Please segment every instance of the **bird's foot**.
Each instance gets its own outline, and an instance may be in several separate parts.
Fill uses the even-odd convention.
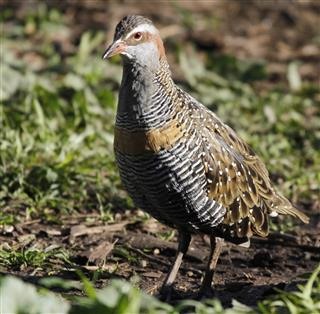
[[[171,286],[163,286],[160,290],[158,296],[158,297],[161,301],[168,302],[174,300],[178,300],[182,298],[181,293],[174,288],[173,285],[169,285]]]
[[[173,295],[174,291],[173,285],[163,285],[160,290],[159,292],[159,296],[160,300],[167,302],[171,300]]]
[[[201,286],[200,290],[198,291],[196,295],[196,299],[199,300],[210,298],[213,298],[215,296],[215,292],[212,286],[207,286],[207,285],[205,286]]]

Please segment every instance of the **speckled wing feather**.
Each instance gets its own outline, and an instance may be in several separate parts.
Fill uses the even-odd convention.
[[[269,215],[274,217],[278,214],[288,214],[299,218],[304,222],[308,222],[308,217],[292,206],[290,202],[284,197],[277,193],[271,183],[268,172],[264,164],[246,143],[238,137],[234,131],[226,125],[212,112],[192,98],[188,96],[186,102],[191,115],[192,120],[196,125],[201,134],[203,141],[203,152],[202,157],[205,168],[208,184],[208,195],[228,209],[225,216],[224,223],[234,235],[240,238],[249,237],[254,233],[265,237],[269,232],[268,224]]]

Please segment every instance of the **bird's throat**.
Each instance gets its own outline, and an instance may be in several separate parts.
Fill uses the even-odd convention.
[[[155,70],[144,67],[134,63],[124,63],[123,74],[119,96],[116,125],[130,129],[140,129],[145,130],[160,126],[163,122],[169,118],[171,111],[170,96],[168,98],[167,87],[162,84],[162,77],[166,76],[165,81],[172,81],[170,75],[168,68],[159,69]],[[170,88],[174,87],[173,81]]]

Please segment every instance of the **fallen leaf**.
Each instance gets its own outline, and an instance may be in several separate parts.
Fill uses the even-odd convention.
[[[17,239],[19,243],[23,246],[25,246],[29,244],[35,240],[36,238],[37,237],[33,234],[26,234],[19,236]]]
[[[56,229],[51,228],[47,228],[43,231],[49,236],[59,236],[61,235],[61,231]]]
[[[108,241],[102,241],[97,247],[93,248],[90,249],[90,252],[88,256],[88,260],[89,262],[93,262],[96,266],[97,265],[101,266],[105,264],[106,257],[111,253],[113,249],[115,244],[116,244],[117,240],[112,243]]]
[[[159,278],[163,275],[161,273],[155,272],[147,272],[143,273],[143,276],[153,278]]]
[[[75,238],[79,236],[86,235],[96,234],[104,232],[112,232],[121,231],[124,227],[124,226],[128,224],[128,220],[120,223],[116,224],[100,226],[91,227],[87,227],[84,225],[77,225],[72,227],[70,231],[70,236]]]

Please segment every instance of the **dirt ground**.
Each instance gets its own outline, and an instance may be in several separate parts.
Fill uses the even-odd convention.
[[[47,252],[58,249],[64,249],[69,252],[72,265],[52,257],[46,264],[49,266],[38,268],[2,269],[2,273],[9,273],[22,277],[26,280],[35,283],[44,276],[52,275],[75,280],[79,279],[74,270],[81,269],[91,280],[95,271],[99,271],[99,275],[95,277],[95,286],[104,287],[111,278],[124,278],[137,283],[142,289],[151,294],[156,294],[174,258],[176,245],[176,237],[169,241],[161,239],[154,234],[163,234],[170,230],[151,219],[145,222],[137,221],[132,221],[132,213],[117,214],[117,221],[113,224],[109,224],[99,221],[99,216],[95,214],[87,214],[63,217],[61,225],[55,225],[37,220],[21,223],[9,230],[2,230],[0,237],[2,243],[6,242],[12,247],[27,247],[31,243],[36,244],[36,248]],[[231,305],[231,300],[235,299],[247,305],[254,305],[260,300],[273,293],[275,288],[290,290],[305,280],[300,275],[312,272],[320,261],[320,214],[313,214],[310,225],[298,227],[289,234],[272,233],[268,239],[253,238],[250,249],[238,247],[227,243],[220,257],[214,279],[215,289],[215,294],[226,306]],[[191,246],[181,268],[175,284],[176,291],[172,301],[194,296],[194,292],[199,289],[209,250],[208,239],[197,234],[193,239]],[[70,294],[81,294],[80,290],[70,290]],[[141,212],[135,212],[137,217],[141,216]]]
[[[181,26],[181,16],[177,17],[175,9],[169,2],[164,2],[160,14],[150,1],[118,1],[106,2],[88,1],[73,2],[73,6],[65,6],[55,1],[54,5],[61,8],[74,24],[72,40],[76,40],[83,31],[89,28],[96,29],[107,29],[107,37],[111,38],[114,26],[120,17],[129,13],[142,13],[153,19],[160,29],[170,48],[170,39],[195,42],[200,51],[227,52],[240,58],[255,58],[268,60],[269,84],[276,84],[285,80],[287,65],[291,60],[303,60],[305,64],[300,68],[302,79],[320,83],[320,48],[310,40],[315,36],[319,24],[320,6],[317,1],[300,1],[294,4],[290,1],[246,1],[245,6],[236,1],[200,1],[195,8],[193,1],[180,1],[180,6],[187,11],[193,9],[193,19],[207,16],[214,12],[218,17],[218,25],[212,32],[208,31],[201,18],[193,29],[186,29]],[[101,221],[98,213],[80,213],[76,215],[62,217],[60,225],[45,222],[40,219],[22,222],[9,229],[0,229],[0,243],[7,243],[12,247],[26,247],[32,243],[37,243],[37,248],[47,251],[64,248],[69,251],[71,264],[53,258],[47,268],[0,269],[2,274],[15,274],[31,282],[36,282],[44,276],[51,275],[78,280],[74,270],[79,267],[92,280],[93,272],[97,270],[95,285],[103,288],[111,278],[123,278],[134,281],[139,278],[138,285],[148,293],[156,294],[173,260],[176,246],[176,236],[169,240],[161,240],[156,234],[170,235],[171,229],[161,225],[151,219],[144,223],[140,211],[116,213],[116,223],[108,224]],[[254,305],[260,300],[273,293],[275,288],[290,290],[303,280],[300,275],[313,271],[320,260],[320,219],[319,204],[314,204],[309,208],[305,208],[311,217],[310,225],[302,225],[285,234],[273,233],[267,239],[253,238],[250,249],[241,248],[227,243],[219,260],[214,280],[217,297],[226,305],[230,305],[233,298],[247,305]],[[199,288],[209,249],[207,238],[196,235],[179,273],[175,286],[177,293],[173,300],[189,297]],[[66,42],[61,42],[62,51],[68,52],[69,47]],[[175,78],[179,80],[179,69],[176,64]],[[81,290],[70,290],[70,294],[80,294]],[[23,14],[23,5],[16,14]],[[169,55],[169,59],[174,64],[173,56]]]

